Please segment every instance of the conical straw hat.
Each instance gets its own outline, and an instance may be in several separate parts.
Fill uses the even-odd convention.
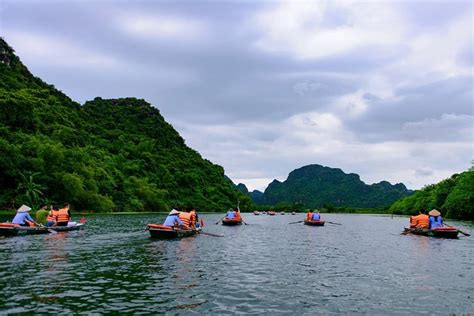
[[[440,216],[441,214],[438,210],[434,209],[432,210],[428,213],[430,216]]]
[[[31,208],[25,205],[22,205],[17,211],[17,213],[21,213],[28,212],[32,209]]]

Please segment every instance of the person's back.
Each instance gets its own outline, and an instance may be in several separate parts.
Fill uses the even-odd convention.
[[[43,204],[44,205],[41,205],[39,210],[36,213],[36,219],[37,223],[44,225],[46,224],[49,213],[49,212],[47,209],[47,205]]]
[[[179,225],[183,227],[183,223],[180,219],[178,215],[179,215],[179,212],[174,209],[169,213],[169,214],[162,225],[171,227]]]
[[[313,214],[310,210],[307,214],[307,220],[310,220],[308,221],[312,220],[313,216]]]
[[[443,225],[443,224],[441,216],[430,216],[429,220],[430,222],[430,227],[431,229],[444,226]]]
[[[421,214],[416,217],[416,228],[419,229],[429,229],[430,227],[429,216],[425,214]]]
[[[190,213],[186,212],[179,212],[178,216],[181,221],[182,221],[184,226],[188,228],[191,227],[192,223],[192,215]]]
[[[315,213],[312,213],[312,220],[315,221],[320,221],[321,218],[319,212]]]
[[[226,215],[226,218],[230,219],[234,219],[236,216],[236,215],[233,210],[229,210]]]
[[[37,224],[36,223],[33,218],[32,218],[28,212],[32,209],[26,205],[22,205],[17,211],[17,212],[12,221],[12,224],[15,224],[23,226],[34,226]]]

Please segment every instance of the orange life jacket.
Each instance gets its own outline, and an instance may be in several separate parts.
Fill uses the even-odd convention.
[[[241,220],[241,218],[240,211],[236,211],[238,212],[235,212],[235,218],[233,219],[237,220]]]
[[[307,215],[307,220],[310,221],[312,220],[312,217],[313,213],[312,212],[308,212]]]
[[[419,215],[411,217],[410,226],[410,227],[414,228],[423,229],[429,229],[429,216],[425,214],[419,214]]]
[[[186,227],[190,227],[192,222],[192,214],[187,212],[180,212],[178,216]]]
[[[193,225],[194,226],[196,225],[197,219],[196,213],[194,209],[189,212],[191,215],[191,222]]]
[[[70,218],[68,213],[68,209],[66,208],[61,208],[63,209],[56,210],[52,210],[49,214],[47,218],[47,221],[53,221],[58,223],[67,222],[68,222]]]

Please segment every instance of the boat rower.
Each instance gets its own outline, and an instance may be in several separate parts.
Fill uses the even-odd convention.
[[[179,226],[183,227],[185,226],[183,222],[179,217],[180,212],[176,211],[178,210],[173,209],[169,214],[165,220],[166,221],[162,224],[165,226],[174,227]]]
[[[233,209],[229,209],[226,215],[226,218],[229,219],[234,219],[236,216],[236,214]]]
[[[430,229],[441,227],[443,227],[443,221],[441,215],[441,214],[438,210],[434,209],[428,213],[429,215],[429,221]]]
[[[314,221],[319,221],[321,220],[320,211],[316,210],[318,211],[312,213],[312,215],[311,220]]]
[[[38,225],[38,223],[34,221],[34,220],[28,212],[32,209],[26,205],[22,205],[17,211],[16,215],[15,216],[12,221],[12,224],[17,224],[21,226],[29,226],[33,227]]]

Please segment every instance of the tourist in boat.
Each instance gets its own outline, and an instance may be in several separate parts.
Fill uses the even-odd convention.
[[[234,219],[236,216],[236,214],[233,209],[229,209],[226,215],[226,218],[229,219]]]
[[[311,209],[309,209],[307,214],[307,218],[305,218],[309,221],[311,221],[313,217],[313,213]]]
[[[192,213],[191,215],[191,208],[187,207],[186,211],[180,211],[178,216],[181,221],[183,222],[183,226],[187,229],[194,229],[195,227],[195,215],[194,217]]]
[[[169,214],[165,220],[163,224],[165,226],[174,227],[178,226],[180,227],[184,227],[184,223],[183,222],[179,217],[180,212],[175,209],[173,209]]]
[[[70,206],[69,203],[64,203],[63,208],[59,209],[59,207],[57,206],[53,206],[53,208],[50,212],[47,218],[46,226],[48,227],[57,226],[68,226],[68,225],[70,218],[70,214],[69,210]]]
[[[237,220],[241,220],[241,218],[240,209],[238,208],[234,208],[235,218]]]
[[[12,221],[12,224],[17,224],[21,226],[37,226],[38,224],[31,216],[29,213],[30,210],[31,212],[31,208],[25,205],[22,205],[17,211],[16,215],[15,216]]]
[[[412,217],[410,221],[410,228],[421,229],[429,229],[430,227],[430,223],[429,216],[425,214],[427,212],[423,209],[422,209],[418,212],[420,213],[416,216],[412,216]]]
[[[316,210],[318,211],[312,213],[312,215],[311,220],[314,221],[319,221],[321,220],[320,211]]]
[[[195,210],[194,207],[191,206],[187,209],[189,209],[189,213],[191,214],[191,222],[193,226],[194,227],[196,228],[200,226],[199,222],[199,218],[198,215]]]
[[[48,209],[48,207],[46,204],[42,204],[41,203],[40,208],[36,213],[36,222],[42,225],[45,225],[47,221],[48,216],[50,212]]]
[[[443,227],[443,221],[441,215],[441,214],[438,210],[434,209],[428,213],[429,215],[429,219],[430,229],[436,228],[439,227]]]

